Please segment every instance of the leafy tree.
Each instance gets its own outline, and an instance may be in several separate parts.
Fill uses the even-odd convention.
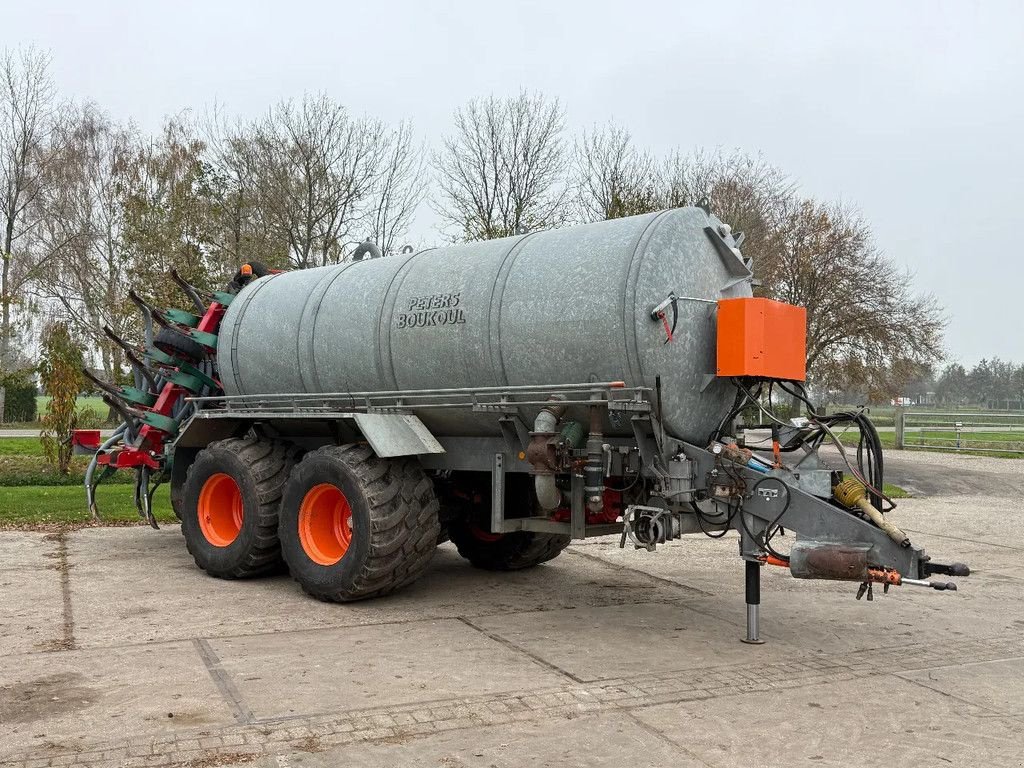
[[[82,350],[73,337],[66,322],[54,322],[43,331],[42,348],[42,358],[39,368],[40,379],[49,400],[42,422],[41,442],[47,459],[62,474],[67,474],[72,456],[71,434],[77,424],[76,400],[83,387],[84,379],[82,372],[83,362]]]
[[[971,402],[994,408],[1011,408],[1020,406],[1020,388],[1018,380],[1020,368],[1011,363],[997,358],[983,359],[974,366],[967,375],[967,388]]]
[[[968,372],[967,379],[972,402],[986,404],[994,398],[996,387],[996,379],[991,362],[986,359],[982,359]]]
[[[896,372],[901,383],[941,357],[942,334],[946,321],[933,296],[912,293],[912,279],[874,246],[868,224],[849,208],[806,200],[795,200],[778,226],[771,232],[759,264],[755,262],[766,296],[807,308],[807,361],[809,373],[821,385],[832,388],[856,372],[873,371],[876,377]]]
[[[216,262],[212,255],[214,197],[210,169],[203,156],[205,145],[187,121],[176,118],[167,122],[158,140],[137,144],[124,162],[125,201],[124,205],[125,245],[131,252],[129,279],[136,290],[159,306],[187,306],[186,300],[167,276],[172,267],[186,279],[206,291],[217,287],[233,268]]]
[[[1010,384],[1011,400],[1017,402],[1015,408],[1024,409],[1024,364],[1020,364],[1014,369],[1010,379]]]
[[[36,386],[31,377],[32,370],[17,370],[0,377],[0,386],[5,392],[1,422],[35,422],[37,414]]]
[[[895,396],[904,395],[911,398],[915,404],[927,404],[929,395],[934,395],[936,390],[935,366],[927,362],[921,366],[909,361],[904,372],[905,380],[900,387],[900,391]]]
[[[954,362],[947,365],[940,374],[936,387],[936,393],[941,403],[954,405],[963,405],[968,401],[969,387],[967,372],[962,364]]]
[[[745,256],[753,259],[755,270],[761,278],[760,264],[779,228],[784,224],[793,204],[795,185],[788,175],[760,157],[737,150],[729,153],[696,149],[688,154],[675,150],[665,159],[660,174],[661,195],[660,207],[667,208],[689,205],[705,205],[736,232],[744,233],[743,250]]]

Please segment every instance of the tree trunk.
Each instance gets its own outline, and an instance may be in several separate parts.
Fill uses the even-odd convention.
[[[11,250],[13,239],[13,220],[7,224],[3,254],[2,276],[0,276],[0,303],[2,315],[0,319],[0,372],[5,372],[9,357],[11,334],[11,303],[10,288]]]

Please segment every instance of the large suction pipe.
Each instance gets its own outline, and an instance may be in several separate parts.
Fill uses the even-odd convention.
[[[586,445],[587,459],[584,469],[584,492],[588,510],[593,513],[600,513],[604,506],[604,446],[601,419],[601,412],[598,406],[594,405],[590,407],[590,427]]]
[[[553,440],[557,436],[559,422],[565,411],[565,405],[558,402],[564,398],[556,395],[551,398],[551,403],[543,407],[535,419],[530,444],[527,450],[527,459],[532,466],[535,476],[535,489],[539,504],[544,511],[549,512],[559,507],[562,503],[562,494],[556,485],[555,472],[555,462]]]
[[[351,256],[351,261],[360,261],[366,258],[380,258],[382,254],[377,245],[368,239],[357,246]]]

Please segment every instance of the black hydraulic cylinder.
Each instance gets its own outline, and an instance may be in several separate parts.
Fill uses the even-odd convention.
[[[761,601],[760,596],[760,580],[761,564],[753,561],[745,561],[745,583],[746,603],[749,605],[759,605]]]
[[[745,590],[747,621],[746,637],[741,640],[749,644],[761,644],[765,642],[760,638],[759,629],[760,581],[761,563],[747,560],[745,564]]]

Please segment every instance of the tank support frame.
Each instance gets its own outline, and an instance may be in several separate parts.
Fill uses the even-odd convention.
[[[951,572],[931,562],[924,550],[907,542],[897,542],[870,519],[842,507],[831,498],[830,470],[820,469],[814,450],[792,467],[744,464],[665,434],[657,417],[656,389],[624,386],[621,381],[580,384],[314,394],[306,393],[194,398],[196,413],[182,429],[175,448],[189,449],[253,429],[309,447],[365,439],[376,449],[387,444],[386,456],[416,455],[425,469],[441,472],[486,472],[490,478],[490,533],[503,534],[521,531],[565,535],[575,539],[621,533],[621,540],[649,550],[688,533],[738,531],[740,556],[745,561],[746,643],[760,643],[760,578],[764,564],[786,566],[796,578],[840,579],[858,583],[871,600],[870,583],[912,584],[950,590],[954,586],[920,581],[931,573]],[[557,515],[540,509],[526,515],[509,515],[506,502],[509,473],[544,474],[544,450],[559,440],[557,459],[550,467],[561,483],[562,504]],[[630,472],[643,491],[638,502],[623,508],[622,514],[593,515],[602,503],[592,495],[597,445],[610,468],[613,454],[633,456]],[[495,417],[501,435],[461,436],[432,435],[421,420],[451,409],[465,409]],[[570,446],[556,431],[530,431],[525,420],[539,409],[563,414],[590,419],[587,445]],[[796,534],[791,557],[775,555],[767,540],[780,527]],[[616,418],[620,427],[616,435],[600,435],[601,420]],[[623,435],[622,420],[629,419],[633,436]],[[622,477],[628,473],[603,470],[603,477]]]

